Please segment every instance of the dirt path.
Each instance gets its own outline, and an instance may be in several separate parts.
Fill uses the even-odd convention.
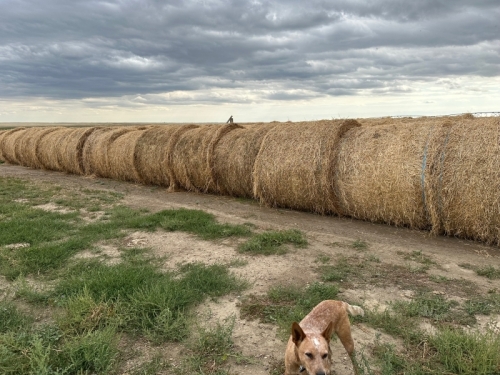
[[[500,267],[500,249],[465,240],[443,237],[434,237],[425,232],[369,223],[346,218],[326,217],[300,212],[262,207],[257,202],[234,198],[183,192],[167,193],[165,189],[149,186],[144,186],[103,179],[83,177],[4,164],[0,166],[0,175],[53,183],[71,189],[102,189],[125,193],[125,204],[135,208],[146,208],[153,211],[170,208],[182,207],[205,210],[216,215],[219,221],[234,223],[253,223],[259,230],[295,228],[305,232],[310,244],[307,249],[293,250],[285,256],[256,257],[235,253],[235,241],[206,242],[182,233],[132,233],[125,241],[151,247],[160,255],[166,255],[165,268],[174,267],[177,263],[196,260],[207,263],[228,262],[236,258],[246,261],[246,265],[232,269],[251,283],[251,287],[244,294],[263,294],[273,285],[284,283],[302,285],[319,279],[316,271],[318,256],[327,255],[334,259],[341,256],[356,256],[360,252],[347,244],[362,240],[367,246],[365,252],[385,263],[396,265],[408,265],[409,261],[400,254],[419,252],[440,266],[428,271],[434,275],[474,282],[481,291],[500,290],[500,281],[477,276],[475,272],[460,266],[464,264]],[[285,342],[277,338],[275,326],[240,319],[238,303],[241,296],[234,296],[207,303],[199,310],[200,316],[207,320],[218,320],[235,315],[234,340],[239,349],[246,355],[254,357],[250,364],[232,366],[234,371],[242,375],[268,375],[270,360],[283,357]],[[395,299],[405,299],[409,292],[397,282],[386,287],[367,285],[344,289],[340,296],[369,308],[385,305]],[[353,335],[358,348],[368,348],[375,342],[377,331],[359,323],[353,327]],[[336,342],[332,346],[334,352],[336,375],[352,374],[350,364],[340,343]],[[453,297],[454,290],[439,290]],[[381,340],[390,339],[381,334]],[[456,293],[455,298],[465,298]]]

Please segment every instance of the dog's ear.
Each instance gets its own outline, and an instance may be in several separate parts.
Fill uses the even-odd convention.
[[[330,341],[331,337],[334,332],[334,326],[333,322],[330,322],[326,329],[323,331],[322,335],[327,341],[328,342]]]
[[[300,344],[304,339],[306,335],[300,326],[297,322],[293,322],[291,331],[292,339],[296,346],[299,346]]]

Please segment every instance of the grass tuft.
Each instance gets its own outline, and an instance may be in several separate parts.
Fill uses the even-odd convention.
[[[238,247],[238,252],[265,255],[281,255],[287,253],[287,248],[283,245],[291,244],[298,248],[304,247],[307,245],[307,241],[303,233],[297,230],[285,230],[281,231],[270,231],[255,235],[246,242]]]

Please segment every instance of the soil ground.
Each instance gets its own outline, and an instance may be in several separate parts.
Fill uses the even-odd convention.
[[[299,287],[318,280],[318,257],[327,256],[332,258],[357,256],[360,250],[348,245],[361,240],[366,246],[363,252],[377,258],[384,264],[408,266],[411,261],[401,255],[419,252],[439,266],[429,269],[430,274],[474,283],[482,294],[492,290],[500,290],[500,280],[491,280],[479,276],[472,270],[459,265],[469,264],[479,267],[489,266],[500,267],[500,249],[469,241],[446,237],[435,237],[426,232],[330,216],[320,216],[309,213],[263,207],[254,201],[222,196],[206,195],[187,192],[168,193],[165,189],[152,186],[145,186],[98,178],[93,178],[3,164],[0,168],[0,176],[11,177],[53,183],[69,189],[89,188],[120,192],[125,195],[124,203],[134,208],[145,208],[151,211],[181,207],[204,210],[215,215],[219,221],[237,224],[252,223],[259,230],[299,229],[306,234],[310,245],[305,249],[292,249],[285,255],[265,256],[245,255],[234,251],[238,241],[228,240],[213,242],[202,241],[190,235],[176,232],[171,233],[161,232],[151,233],[133,232],[125,240],[127,245],[151,247],[159,256],[165,256],[165,268],[175,267],[179,263],[194,261],[209,263],[226,263],[236,260],[243,260],[245,265],[231,269],[248,281],[251,286],[240,296],[230,296],[206,303],[198,312],[202,321],[216,321],[232,316],[236,317],[233,338],[236,346],[244,355],[253,358],[249,363],[232,365],[232,371],[241,375],[267,375],[272,362],[283,357],[286,342],[278,337],[276,326],[261,323],[256,320],[245,320],[240,317],[239,302],[246,294],[264,294],[271,286],[290,283]],[[384,286],[363,283],[342,289],[338,297],[361,305],[369,309],[380,308],[397,299],[408,299],[413,293],[405,287],[408,281],[404,275],[380,275],[390,280]],[[359,322],[353,326],[353,335],[356,347],[367,352],[374,344],[376,339],[391,341],[390,337]],[[339,341],[332,343],[335,361],[335,375],[352,374],[352,367]],[[435,292],[446,294],[447,298],[467,298],[462,289],[448,287]],[[178,361],[178,354],[181,349],[175,345],[168,345],[166,357],[174,364]],[[141,356],[148,356],[147,343],[134,343]],[[492,320],[500,327],[500,316],[478,318],[480,324]],[[112,261],[113,249],[104,250]]]

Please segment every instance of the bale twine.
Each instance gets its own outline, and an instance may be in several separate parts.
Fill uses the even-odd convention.
[[[85,174],[98,176],[99,177],[111,177],[111,173],[108,152],[111,143],[120,136],[134,129],[130,127],[102,127],[94,130],[88,137],[83,147],[82,158]]]
[[[221,193],[232,196],[253,198],[253,184],[254,186],[253,172],[254,164],[261,146],[264,136],[276,125],[272,124],[247,125],[238,128],[221,138],[214,150],[213,159],[213,170],[214,180]]]
[[[19,162],[19,164],[27,167],[41,169],[42,165],[37,156],[37,149],[40,139],[46,135],[62,128],[58,127],[33,127],[31,128],[27,128],[25,132],[20,135],[15,146],[15,151],[16,157]]]
[[[223,136],[229,132],[239,127],[236,123],[226,125],[206,125],[190,129],[182,133],[177,140],[171,140],[169,143],[169,150],[168,163],[172,169],[173,174],[171,179],[174,187],[178,185],[187,190],[202,192],[210,192],[217,193],[218,189],[212,174],[213,166],[213,153],[216,145]]]
[[[65,127],[62,127],[48,133],[42,134],[39,139],[37,144],[35,153],[41,167],[45,169],[59,171],[65,171],[64,167],[61,163],[60,151],[65,141],[65,140],[74,129]]]
[[[429,189],[432,180],[428,166],[438,151],[444,124],[429,119],[428,121],[393,123],[389,125],[367,126],[354,129],[347,133],[340,143],[336,179],[342,214],[365,220],[415,228],[428,229],[433,225],[431,216],[428,211]]]
[[[254,166],[254,196],[266,205],[284,207],[315,212],[320,214],[333,213],[338,213],[338,204],[334,186],[334,174],[339,141],[345,132],[360,125],[354,120],[338,121],[330,121],[326,121],[284,124],[277,124],[264,138]]]
[[[29,129],[23,127],[21,128],[16,128],[9,130],[4,133],[0,141],[0,148],[2,151],[2,156],[3,160],[12,164],[20,164],[16,156],[15,149],[17,143],[19,138]]]
[[[170,181],[171,169],[167,162],[169,142],[176,136],[180,136],[179,132],[186,131],[197,126],[189,125],[185,126],[181,125],[167,125],[163,126],[156,126],[144,131],[137,141],[135,152],[136,154],[135,163],[135,167],[143,183],[157,185],[166,187],[170,187]]]
[[[436,203],[439,219],[435,232],[481,241],[491,244],[500,245],[500,120],[496,118],[479,118],[471,119],[464,116],[453,121],[443,142],[436,169],[435,187]]]
[[[111,178],[124,181],[141,182],[141,177],[136,168],[137,152],[136,145],[140,137],[147,131],[148,127],[135,127],[129,131],[120,135],[111,141],[108,148],[109,176]],[[157,159],[154,163],[158,163]]]

